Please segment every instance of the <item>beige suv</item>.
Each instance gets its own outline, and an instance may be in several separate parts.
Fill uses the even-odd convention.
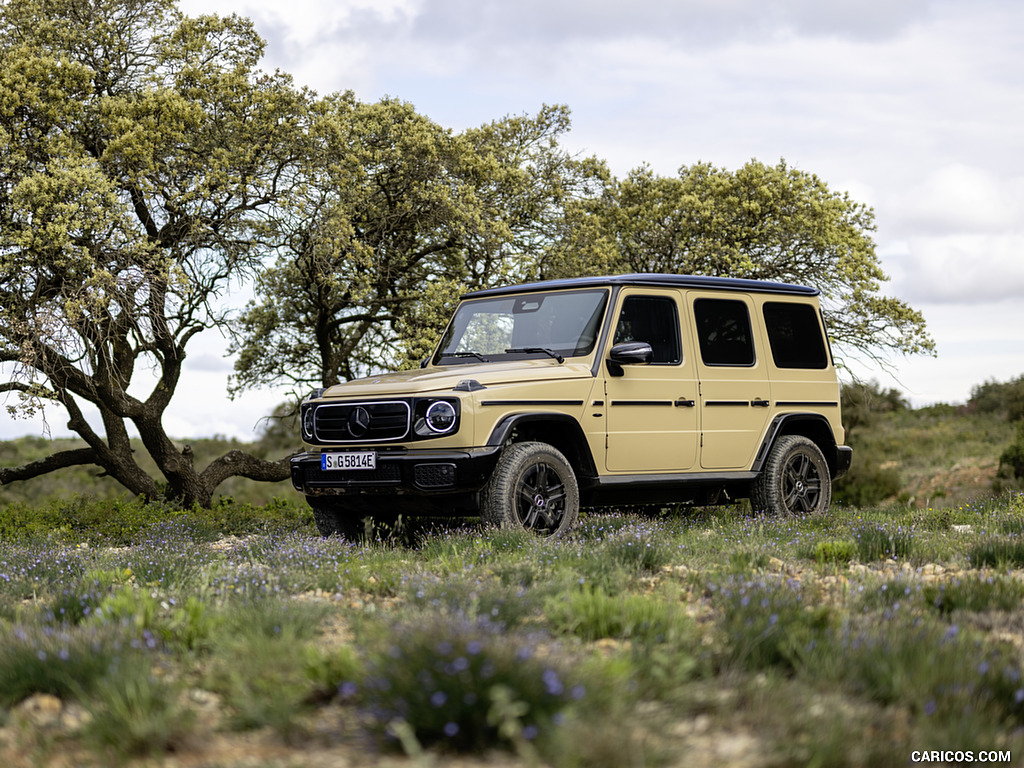
[[[383,374],[316,391],[300,406],[304,452],[291,460],[292,484],[308,498],[321,534],[360,538],[368,520],[390,523],[402,515],[479,515],[486,524],[526,528],[542,535],[559,535],[571,528],[581,506],[654,504],[707,505],[749,498],[754,509],[783,515],[824,512],[830,504],[832,481],[848,470],[852,450],[843,444],[839,388],[815,289],[779,283],[676,275],[638,274],[552,281],[472,292],[463,298],[433,355],[417,370]]]

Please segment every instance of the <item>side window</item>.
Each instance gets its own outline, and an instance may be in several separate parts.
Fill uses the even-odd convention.
[[[763,315],[774,362],[777,368],[792,369],[825,369],[828,364],[827,353],[815,308],[807,304],[776,302],[765,302],[763,309]]]
[[[668,297],[648,296],[628,296],[624,300],[614,335],[613,344],[633,341],[649,343],[653,351],[652,364],[661,364],[672,365],[681,363],[680,325],[675,301]]]
[[[752,366],[755,361],[755,356],[748,310],[745,302],[734,300],[708,299],[697,299],[694,305],[694,314],[702,359],[706,366]]]

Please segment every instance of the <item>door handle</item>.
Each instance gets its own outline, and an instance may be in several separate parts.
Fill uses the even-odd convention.
[[[675,401],[674,404],[677,407],[695,407],[695,401],[691,399],[680,398]]]
[[[758,407],[770,407],[770,401],[759,398],[756,398],[750,402],[751,406]]]

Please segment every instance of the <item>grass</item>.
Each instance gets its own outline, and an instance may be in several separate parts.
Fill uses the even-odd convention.
[[[423,765],[450,753],[477,754],[482,762],[496,749],[522,765],[635,766],[670,764],[686,753],[727,744],[751,765],[901,765],[924,744],[964,750],[1024,748],[1024,672],[1016,647],[1024,641],[1024,583],[1019,578],[1024,498],[1017,494],[934,510],[891,507],[837,508],[828,517],[775,520],[727,507],[654,517],[616,513],[584,515],[574,533],[559,542],[461,524],[428,533],[413,546],[357,545],[319,538],[300,508],[225,506],[215,513],[183,510],[146,516],[138,503],[112,505],[94,529],[44,528],[25,506],[0,516],[0,723],[15,723],[23,702],[42,693],[83,707],[90,723],[64,734],[45,754],[89,754],[93,763],[138,763],[205,747],[214,733],[227,740],[256,730],[299,756],[334,750],[374,765],[396,751]],[[0,739],[0,749],[24,749],[25,731]],[[77,502],[95,513],[100,502]],[[213,700],[215,713],[195,703]]]

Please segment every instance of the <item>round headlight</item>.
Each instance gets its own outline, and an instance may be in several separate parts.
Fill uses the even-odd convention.
[[[425,420],[428,427],[436,433],[445,433],[451,430],[454,426],[456,422],[456,411],[453,405],[446,401],[437,401],[429,406],[426,412]]]
[[[313,437],[314,421],[314,407],[306,407],[302,414],[302,428],[303,436],[310,439]]]

